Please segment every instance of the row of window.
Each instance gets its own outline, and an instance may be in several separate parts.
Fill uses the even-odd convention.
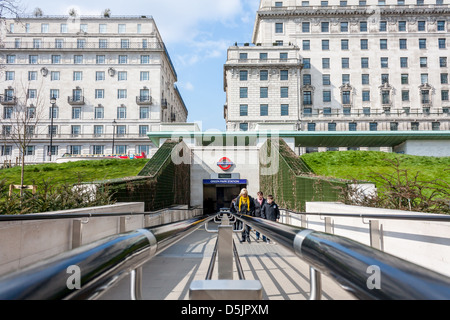
[[[95,28],[97,25],[92,24],[90,25],[81,23],[78,30],[72,30],[72,26],[79,26],[73,23],[69,25],[66,23],[61,23],[59,26],[59,33],[69,33],[69,27],[71,30],[71,32],[84,32],[86,33],[91,30],[92,33],[92,29],[95,25]],[[116,33],[116,31],[112,29],[112,24],[98,24],[98,29],[98,33],[108,33],[108,26],[111,33]],[[122,34],[127,32],[127,24],[120,24],[113,26],[117,28],[117,33]],[[41,23],[40,28],[40,33],[50,33],[50,27],[48,23]],[[30,23],[24,23],[25,33],[30,33],[31,27]],[[15,32],[15,24],[10,22],[9,29],[10,34]],[[142,33],[142,24],[137,24],[135,29],[137,33]]]
[[[139,102],[151,102],[150,90],[148,89],[140,89],[138,98]],[[5,89],[4,93],[4,97],[2,97],[3,102],[13,102],[15,99],[14,89]],[[82,101],[84,97],[82,89],[73,89],[72,92],[71,101],[75,102]],[[38,89],[27,89],[27,99],[38,99]],[[117,99],[128,99],[128,89],[117,89]],[[95,89],[95,99],[105,99],[105,89]],[[60,89],[50,89],[50,96],[58,99],[60,98]]]
[[[150,119],[150,114],[151,110],[149,106],[139,106],[139,119]],[[116,119],[127,119],[127,106],[117,106],[117,112]],[[14,108],[8,106],[3,108],[3,119],[14,119]],[[105,119],[105,112],[104,107],[98,106],[94,108],[94,115],[95,119]],[[82,107],[72,107],[71,119],[82,119]],[[54,106],[53,108],[49,108],[49,119],[52,119],[52,109],[53,111],[53,119],[59,119],[59,106]],[[36,107],[27,107],[26,113],[27,119],[32,119],[36,117]]]
[[[28,55],[28,64],[39,64],[39,55]],[[73,55],[73,64],[84,64],[84,55]],[[119,55],[117,60],[118,64],[128,64],[129,60],[127,55]],[[51,55],[51,64],[61,64],[62,58],[61,60],[61,55]],[[96,64],[106,64],[106,55],[96,55]],[[150,64],[150,55],[140,55],[140,64]],[[16,63],[16,55],[8,55],[6,60],[7,64],[12,64]]]
[[[130,39],[121,39],[118,41],[110,41],[110,39],[98,39],[98,41],[88,41],[85,39],[76,39],[76,42],[69,42],[65,39],[55,39],[51,42],[47,40],[43,41],[41,38],[35,38],[30,41],[24,41],[20,38],[15,38],[13,48],[16,49],[52,49],[50,48],[59,49],[84,49],[88,48],[95,49],[128,49],[132,48],[135,49],[160,48],[162,44],[156,43],[149,43],[148,39],[142,39],[130,41]],[[8,48],[12,48],[12,43],[8,43]]]
[[[289,116],[289,104],[281,104],[279,111],[279,115],[282,116]],[[260,116],[269,116],[269,105],[267,104],[261,104],[260,107]],[[240,104],[240,116],[248,116],[248,105],[244,104]]]
[[[398,39],[398,48],[402,50],[408,50],[408,39]],[[389,50],[388,39],[379,39],[379,50]],[[322,39],[321,42],[321,47],[324,52],[330,50],[330,39]],[[347,51],[350,49],[349,42],[351,40],[345,39],[340,40],[341,45],[340,46],[342,51]],[[360,50],[369,50],[369,39],[360,39]],[[307,40],[302,40],[302,47],[305,52],[311,50],[311,41],[306,39]],[[418,39],[418,45],[419,49],[427,49],[428,47],[427,43],[428,43],[427,39]],[[446,38],[438,38],[438,49],[446,49]]]
[[[342,115],[346,116],[357,115],[369,116],[373,115],[371,107],[363,107],[362,110],[354,110],[352,114],[352,107],[342,107]],[[413,109],[412,112],[410,107],[403,107],[402,110],[394,110],[393,114],[416,115],[422,114],[425,115],[430,115],[431,111],[430,107],[423,107],[420,114],[419,109]],[[333,110],[331,107],[326,107],[322,109],[323,115],[328,116],[336,115],[340,115],[341,111],[338,109]],[[309,117],[313,116],[313,108],[303,107],[303,117]],[[384,107],[382,113],[385,115],[391,115],[391,107]],[[442,107],[442,114],[450,115],[450,107]],[[376,115],[380,115],[378,108],[374,113]],[[318,112],[319,114],[319,110],[315,110],[317,116]]]
[[[347,127],[348,131],[358,131],[358,123],[354,122],[350,122]],[[390,122],[389,127],[391,131],[399,131],[399,122]],[[420,122],[411,122],[410,125],[412,131],[420,131]],[[378,122],[370,122],[369,125],[369,131],[378,131]],[[337,124],[332,122],[327,124],[328,131],[337,131]],[[432,122],[432,131],[439,131],[441,126],[440,122]],[[307,131],[316,131],[316,123],[307,123]]]
[[[117,81],[128,81],[128,71],[119,71],[113,73],[117,73]],[[72,81],[83,81],[83,71],[72,71]],[[95,81],[106,81],[106,71],[95,71]],[[57,81],[61,80],[61,71],[50,71],[50,81]],[[150,71],[140,71],[140,75],[139,80],[142,81],[150,81]],[[15,71],[5,71],[5,81],[15,81]],[[38,80],[38,71],[28,71],[28,81],[34,81]]]
[[[109,147],[102,145],[91,145],[90,150],[91,154],[98,155],[104,155],[106,150],[111,147]],[[79,145],[67,145],[66,148],[68,154],[75,155],[81,155],[82,153],[83,146]],[[114,154],[127,154],[131,147],[127,145],[114,145]],[[0,149],[1,151],[0,156],[13,156],[13,146],[9,145],[4,145]],[[134,148],[139,155],[143,152],[148,156],[150,149],[150,145],[138,145]],[[37,146],[31,145],[26,147],[25,152],[25,156],[32,156],[36,155]],[[59,146],[53,145],[51,149],[51,155],[59,155]],[[46,146],[43,148],[47,150],[46,154],[50,154],[50,146]]]
[[[427,32],[427,21],[423,20],[421,21],[417,21],[417,31],[422,32]],[[397,21],[397,32],[407,32],[407,21]],[[311,22],[302,22],[301,27],[302,33],[311,33]],[[440,20],[436,22],[437,26],[437,31],[446,32],[446,20]],[[321,33],[330,33],[330,22],[321,22]],[[368,32],[368,21],[360,21],[359,26],[359,32]],[[340,32],[344,33],[349,31],[349,22],[344,21],[340,23]],[[380,21],[378,31],[383,32],[387,32],[388,21]],[[283,23],[275,23],[275,33],[283,33],[284,27]]]
[[[368,57],[362,57],[360,60],[360,66],[362,69],[366,69],[370,68],[369,61],[370,61]],[[344,57],[346,58],[341,58],[341,69],[350,69],[350,58]],[[400,57],[400,68],[409,68],[410,66],[408,57]],[[322,58],[322,69],[331,69],[331,62],[330,58]],[[389,57],[380,57],[380,68],[388,68],[389,66],[388,61],[389,63]],[[423,68],[428,67],[428,57],[419,57],[419,66]],[[303,58],[303,69],[311,69],[311,58]],[[439,66],[442,68],[447,66],[447,57],[439,57]],[[357,59],[353,59],[354,62]]]
[[[403,5],[415,3],[417,5],[425,5],[424,0],[406,1],[408,0],[397,0],[397,5]],[[340,0],[338,1],[331,1],[333,6],[334,5],[339,4],[339,6],[344,7],[349,5],[348,1],[346,0]],[[357,2],[359,6],[366,6],[367,4],[367,0],[360,0]],[[276,1],[274,6],[279,8],[283,7],[283,1]],[[329,1],[320,1],[320,6],[326,7],[329,6]],[[305,0],[300,3],[304,7],[310,6],[310,1]],[[377,4],[380,5],[386,5],[386,0],[378,0]],[[444,2],[444,0],[435,0],[435,4],[438,5],[442,5]],[[354,1],[350,1],[350,5],[352,5],[356,4],[356,0]],[[369,0],[369,2],[372,6],[373,2]],[[316,1],[313,1],[315,6]]]

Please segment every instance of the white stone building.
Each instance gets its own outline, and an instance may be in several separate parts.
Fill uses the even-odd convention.
[[[50,143],[53,149],[52,161],[66,153],[77,155],[96,154],[151,154],[158,147],[152,145],[145,133],[158,129],[161,123],[174,122],[186,122],[188,111],[176,86],[177,74],[153,18],[148,16],[128,17],[115,16],[109,17],[99,17],[40,16],[15,19],[3,19],[1,26],[0,66],[2,66],[0,84],[0,133],[1,149],[0,160],[15,160],[20,154],[20,150],[14,141],[18,131],[27,132],[26,163],[50,161]],[[54,95],[56,99],[53,109],[53,120],[51,99]]]
[[[292,122],[293,130],[314,131],[373,131],[450,130],[449,65],[449,52],[450,8],[448,0],[354,0],[340,1],[262,0],[258,10],[251,44],[230,46],[224,72],[227,100],[224,113],[228,130],[254,130],[260,122]],[[282,82],[279,70],[289,70],[289,80]],[[269,81],[263,81],[260,74],[268,69]],[[239,78],[247,72],[248,79]]]

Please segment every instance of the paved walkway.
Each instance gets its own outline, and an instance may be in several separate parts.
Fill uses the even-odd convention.
[[[217,234],[207,232],[201,227],[188,236],[156,256],[143,266],[143,299],[150,300],[189,300],[189,287],[191,282],[195,280],[204,280],[209,266],[216,240]],[[246,280],[256,279],[261,281],[263,288],[263,300],[304,300],[309,298],[309,266],[295,255],[280,245],[263,243],[262,241],[255,242],[255,232],[251,234],[251,243],[239,243],[240,235],[235,234],[234,238]],[[323,300],[352,300],[355,298],[345,291],[341,287],[328,277],[322,276]],[[100,298],[104,300],[130,300],[130,279],[128,275]],[[212,279],[217,279],[217,264]],[[233,279],[239,279],[236,270]],[[210,229],[215,227],[210,225]]]

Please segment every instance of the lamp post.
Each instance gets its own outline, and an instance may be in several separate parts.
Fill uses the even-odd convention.
[[[51,118],[50,135],[50,151],[49,149],[50,163],[52,160],[52,156],[53,138],[53,125],[54,107],[56,103],[56,97],[54,96],[52,96],[50,100],[52,106],[51,107]]]
[[[114,119],[113,122],[113,132],[112,147],[112,155],[114,155],[115,139],[115,133],[116,119]]]

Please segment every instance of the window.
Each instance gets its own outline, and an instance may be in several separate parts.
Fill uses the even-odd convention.
[[[241,70],[240,73],[240,81],[247,81],[248,79],[248,71],[246,70]]]
[[[267,60],[268,58],[268,54],[266,53],[260,53],[259,57],[261,61],[262,60]]]
[[[341,22],[340,25],[340,31],[343,32],[348,32],[348,22]]]
[[[383,103],[385,105],[390,104],[390,91],[388,90],[382,90],[382,105]]]
[[[29,71],[28,74],[28,81],[36,81],[37,79],[37,72],[35,71]]]
[[[365,90],[363,91],[362,92],[362,101],[366,102],[370,101],[370,91],[366,90]]]
[[[418,21],[418,31],[426,31],[426,21]]]
[[[5,75],[5,79],[6,81],[10,81],[15,79],[15,72],[13,71],[6,71]]]
[[[246,87],[240,87],[240,98],[248,98],[248,88]]]
[[[95,107],[95,111],[94,116],[95,114],[95,119],[103,119],[104,117],[104,108],[102,107],[97,107],[99,106]]]
[[[341,42],[341,50],[348,50],[349,48],[349,40],[345,39],[342,39]]]
[[[350,123],[349,124],[349,131],[357,131],[357,123],[352,122]]]
[[[302,22],[302,32],[305,33],[309,33],[310,31],[310,23],[308,22]]]
[[[371,112],[370,107],[364,107],[363,110],[363,114],[366,116],[370,116]]]
[[[417,131],[419,130],[419,126],[420,126],[419,122],[411,122],[411,130],[413,131]]]
[[[125,145],[117,145],[116,148],[116,154],[123,154],[123,155],[127,154],[127,146]],[[122,136],[126,134],[126,133],[119,134],[118,132],[118,135],[122,135]]]
[[[398,24],[398,31],[403,32],[403,31],[407,31],[406,28],[406,21],[399,21]]]
[[[322,68],[325,69],[330,69],[330,58],[322,58]]]
[[[410,99],[409,94],[409,90],[402,90],[401,95],[402,93],[402,101],[409,101]]]
[[[321,25],[321,32],[329,32],[329,22],[322,22]]]
[[[447,57],[440,57],[439,59],[439,63],[441,68],[443,67],[447,67]]]
[[[82,81],[82,71],[74,71],[73,74],[73,81]]]
[[[336,131],[336,123],[328,123],[328,131]]]
[[[308,131],[316,131],[316,124],[314,123],[308,123],[307,128]]]
[[[240,123],[239,126],[240,131],[248,131],[248,123]]]
[[[80,24],[80,31],[83,32],[87,33],[88,29],[88,25],[86,24]]]
[[[74,64],[82,64],[83,62],[83,55],[74,55]]]
[[[104,49],[108,48],[108,40],[106,39],[99,39],[99,47],[100,49]]]
[[[59,89],[51,89],[50,92],[50,97],[53,97],[57,99],[60,97],[59,93]]]
[[[140,81],[148,81],[149,79],[149,71],[141,71],[140,74]]]
[[[444,38],[440,38],[439,40],[438,38],[438,43],[439,49],[445,49],[446,47],[446,39]]]
[[[139,118],[142,119],[149,119],[150,113],[150,108],[147,106],[141,106],[139,112]],[[144,134],[145,135],[147,131],[148,133],[148,127],[147,129]]]
[[[303,68],[306,69],[311,69],[311,67],[310,58],[304,58],[303,61]]]
[[[421,84],[425,84],[428,83],[428,74],[421,74]]]
[[[398,131],[398,123],[396,122],[390,122],[390,131]]]
[[[382,84],[389,83],[389,74],[381,74],[381,80]]]
[[[53,55],[52,54],[51,59],[52,64],[60,64],[61,62],[61,56],[59,55]]]
[[[37,90],[35,89],[29,89],[27,94],[27,98],[30,99],[36,99],[37,97]]]
[[[268,70],[261,70],[260,73],[260,80],[263,81],[267,81],[268,79]]]
[[[106,33],[107,31],[107,25],[105,24],[99,24],[99,33]]]
[[[129,48],[129,39],[121,39],[121,49],[125,49]]]
[[[360,49],[363,50],[368,50],[368,39],[361,39],[360,42]]]
[[[148,134],[146,133],[149,132],[149,126],[147,125],[140,125],[139,128],[139,136],[144,137]],[[147,106],[146,108],[148,108]]]
[[[331,102],[331,91],[323,91],[323,102]]]
[[[304,91],[303,94],[303,105],[312,105],[312,92],[310,91]]]
[[[268,116],[268,105],[266,104],[261,104],[260,107],[260,116]]]
[[[126,55],[119,55],[119,64],[127,64],[128,62],[128,56]]]
[[[61,24],[60,27],[60,33],[66,33],[68,32],[68,28],[67,24]]]
[[[126,99],[127,97],[127,90],[125,89],[118,89],[118,99]]]
[[[409,84],[409,74],[401,74],[401,84]]]
[[[311,75],[309,74],[303,74],[303,85],[311,85]]]
[[[329,40],[322,40],[322,50],[329,50]]]
[[[368,28],[367,25],[368,27],[367,21],[361,21],[360,24],[360,32],[367,32]]]
[[[361,58],[361,68],[369,68],[369,58]]]
[[[407,39],[399,39],[399,48],[403,50],[406,50],[407,48]]]
[[[331,85],[330,76],[329,74],[324,74],[323,73],[322,78],[323,85]]]
[[[81,108],[79,107],[73,107],[72,110],[72,119],[81,119]]]
[[[93,148],[93,154],[96,155],[100,155],[104,154],[104,146],[99,145],[95,145],[91,147]]]
[[[124,106],[119,106],[121,107],[117,107],[117,119],[126,119],[127,115],[127,108]],[[121,126],[116,126],[119,127]]]
[[[95,99],[104,99],[105,96],[104,89],[95,89]]]
[[[303,46],[303,50],[307,51],[310,50],[310,40],[303,40],[302,42]]]
[[[124,24],[119,24],[118,27],[118,33],[125,33],[126,31],[126,25]]]
[[[140,63],[143,64],[149,64],[150,62],[150,56],[148,55],[141,55],[140,59]]]
[[[440,129],[440,122],[433,122],[432,125],[432,131],[439,131]]]
[[[428,90],[421,90],[422,101],[421,99],[422,104],[429,104],[430,102],[430,91]]]
[[[370,81],[369,74],[362,74],[361,79],[362,84],[365,85],[369,85],[370,83]]]
[[[289,96],[288,87],[281,87],[280,90],[280,98],[288,98]]]
[[[125,71],[119,71],[118,74],[118,81],[126,81],[127,79],[127,72]]]
[[[343,85],[351,83],[350,82],[350,74],[342,74],[342,83]]]
[[[275,33],[283,33],[283,23],[275,23]]]
[[[406,57],[401,57],[400,60],[400,67],[403,68],[407,68],[408,66],[408,58]]]
[[[349,58],[342,58],[342,68],[345,69],[349,68]]]
[[[369,126],[370,127],[370,131],[377,131],[378,123],[375,122],[371,122]]]
[[[441,100],[444,101],[449,101],[449,90],[441,90]]]
[[[268,87],[260,87],[260,98],[268,98]]]
[[[14,64],[16,60],[16,56],[14,55],[7,55],[7,64]]]
[[[96,81],[104,81],[105,79],[105,72],[103,71],[97,71],[96,74]]]
[[[383,50],[387,50],[388,48],[387,39],[380,39],[380,49]]]
[[[72,136],[79,136],[77,135],[81,134],[81,126],[79,125],[72,125],[71,128],[71,132]]]
[[[445,21],[437,21],[437,31],[445,31]]]
[[[343,105],[347,105],[351,104],[350,95],[350,91],[343,91],[342,94],[342,103]]]
[[[78,49],[82,49],[85,48],[86,42],[86,40],[84,39],[78,39],[77,42],[77,47]]]
[[[248,105],[240,105],[240,116],[248,116]]]
[[[379,26],[379,31],[381,32],[383,32],[387,31],[387,21],[380,21]]]
[[[427,66],[427,57],[420,57],[420,67],[422,68],[426,68]]]
[[[287,104],[282,104],[281,107],[281,114],[279,115],[284,116],[288,116],[289,114],[289,105]]]
[[[288,59],[288,54],[286,53],[280,53],[280,61],[287,61]]]
[[[38,62],[38,56],[36,55],[29,55],[29,64],[37,64]]]
[[[280,80],[289,80],[288,71],[289,70],[281,70],[280,73]]]
[[[42,40],[40,39],[33,39],[33,48],[41,48],[42,46]]]
[[[96,63],[99,64],[105,64],[105,56],[103,55],[97,55],[96,58]]]
[[[419,39],[419,49],[426,49],[427,45],[426,44],[426,39]]]
[[[388,58],[386,57],[382,57],[381,60],[381,68],[386,68],[390,67],[388,65]]]

